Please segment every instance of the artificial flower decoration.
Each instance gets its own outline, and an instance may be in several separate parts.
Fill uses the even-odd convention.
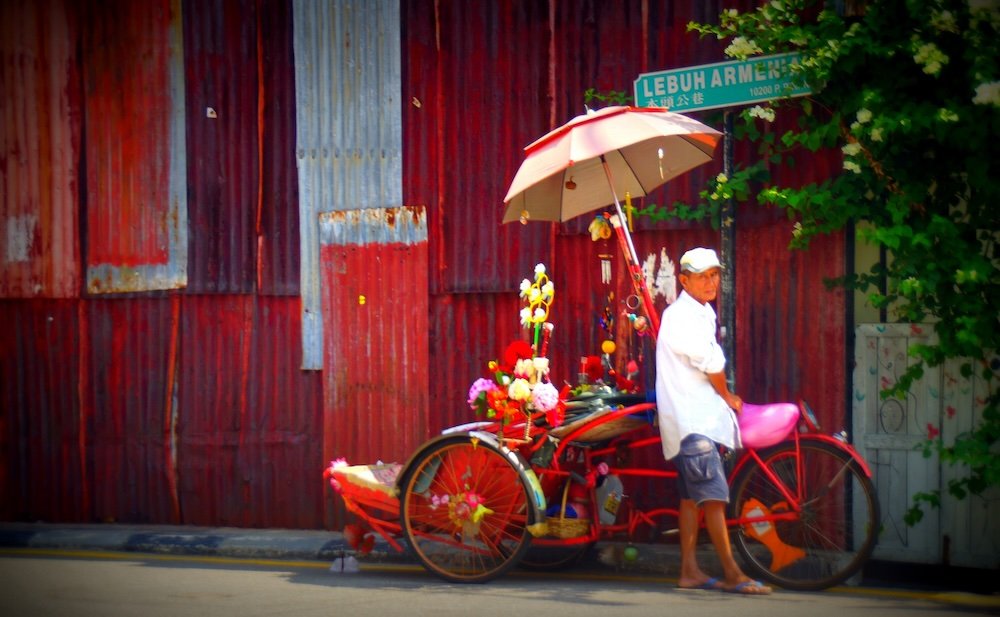
[[[488,362],[488,376],[475,380],[469,390],[467,403],[477,414],[507,424],[521,414],[529,418],[536,412],[544,412],[550,425],[557,426],[562,420],[565,407],[562,402],[564,395],[549,383],[549,361],[546,356],[548,340],[553,330],[553,325],[547,322],[549,311],[555,292],[554,285],[548,278],[544,264],[537,264],[534,271],[534,281],[523,279],[519,287],[519,296],[527,303],[520,311],[520,323],[529,330],[531,342],[519,339],[510,343],[499,358]]]
[[[333,473],[336,469],[349,466],[345,458],[339,458],[330,462],[329,466],[324,470],[323,475],[324,478],[329,480],[331,487],[339,493],[342,492],[342,485],[334,478]]]
[[[447,504],[449,518],[456,528],[460,529],[465,539],[470,541],[479,535],[480,525],[485,517],[495,512],[484,505],[481,496],[475,493],[468,493],[461,493],[452,498],[443,500]]]

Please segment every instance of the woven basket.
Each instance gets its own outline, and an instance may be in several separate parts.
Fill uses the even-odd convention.
[[[588,533],[590,526],[590,520],[586,518],[566,518],[565,514],[570,481],[567,481],[564,487],[559,515],[558,517],[552,516],[547,516],[548,535],[560,538],[573,538],[582,536]]]

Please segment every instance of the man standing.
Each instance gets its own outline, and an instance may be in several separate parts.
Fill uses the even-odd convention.
[[[664,457],[673,461],[678,473],[681,568],[678,585],[682,589],[711,589],[751,595],[771,594],[771,588],[751,579],[744,574],[734,559],[725,520],[725,509],[729,499],[729,490],[718,446],[734,449],[740,446],[739,430],[735,414],[742,410],[743,400],[729,390],[724,371],[726,360],[716,334],[717,315],[710,303],[717,298],[721,277],[721,265],[715,250],[696,247],[681,256],[679,280],[683,289],[680,297],[663,312],[656,347],[656,392],[659,424]],[[710,577],[697,564],[696,550],[699,527],[699,509],[703,510],[706,527],[723,568],[723,581]]]

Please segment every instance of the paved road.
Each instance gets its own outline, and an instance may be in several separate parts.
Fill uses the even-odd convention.
[[[450,585],[412,565],[364,565],[359,573],[332,573],[329,562],[262,560],[86,551],[8,549],[0,551],[0,614],[9,617],[173,617],[282,616],[417,617],[567,616],[576,617],[695,615],[702,617],[827,617],[904,614],[908,617],[944,617],[954,615],[1000,614],[1000,604],[972,594],[925,594],[910,591],[840,588],[815,594],[780,591],[766,598],[746,598],[718,592],[675,591],[672,579],[632,575],[515,572],[484,585]]]

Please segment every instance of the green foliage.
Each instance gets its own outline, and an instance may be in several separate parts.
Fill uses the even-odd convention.
[[[1000,92],[1000,13],[997,0],[868,0],[847,16],[830,8],[836,4],[818,0],[773,0],[748,13],[725,9],[716,24],[689,24],[689,31],[731,41],[725,52],[735,58],[796,51],[803,59],[789,68],[792,78],[811,87],[809,97],[777,100],[742,111],[734,137],[756,143],[758,159],[721,181],[715,178],[701,195],[704,204],[666,209],[686,217],[695,211],[712,217],[720,200],[730,198],[783,208],[795,222],[790,247],[805,248],[816,235],[832,233],[858,221],[859,239],[885,248],[890,259],[866,272],[852,273],[840,281],[846,288],[865,292],[874,306],[890,310],[894,321],[933,323],[938,342],[910,349],[915,362],[886,396],[903,396],[924,371],[951,358],[967,358],[962,374],[983,379],[991,394],[973,428],[947,444],[933,435],[924,446],[925,454],[958,466],[966,475],[949,483],[948,492],[960,498],[1000,484],[1000,368],[994,355],[1000,348],[1000,186],[997,175]],[[840,161],[841,170],[825,181],[787,187],[775,179],[777,169],[793,165],[805,152]],[[938,494],[916,494],[906,522],[913,524],[922,516],[921,505],[939,506]]]
[[[616,91],[602,92],[592,88],[588,88],[584,94],[584,102],[588,107],[594,101],[607,105],[627,105],[631,102],[632,98],[626,91]]]

